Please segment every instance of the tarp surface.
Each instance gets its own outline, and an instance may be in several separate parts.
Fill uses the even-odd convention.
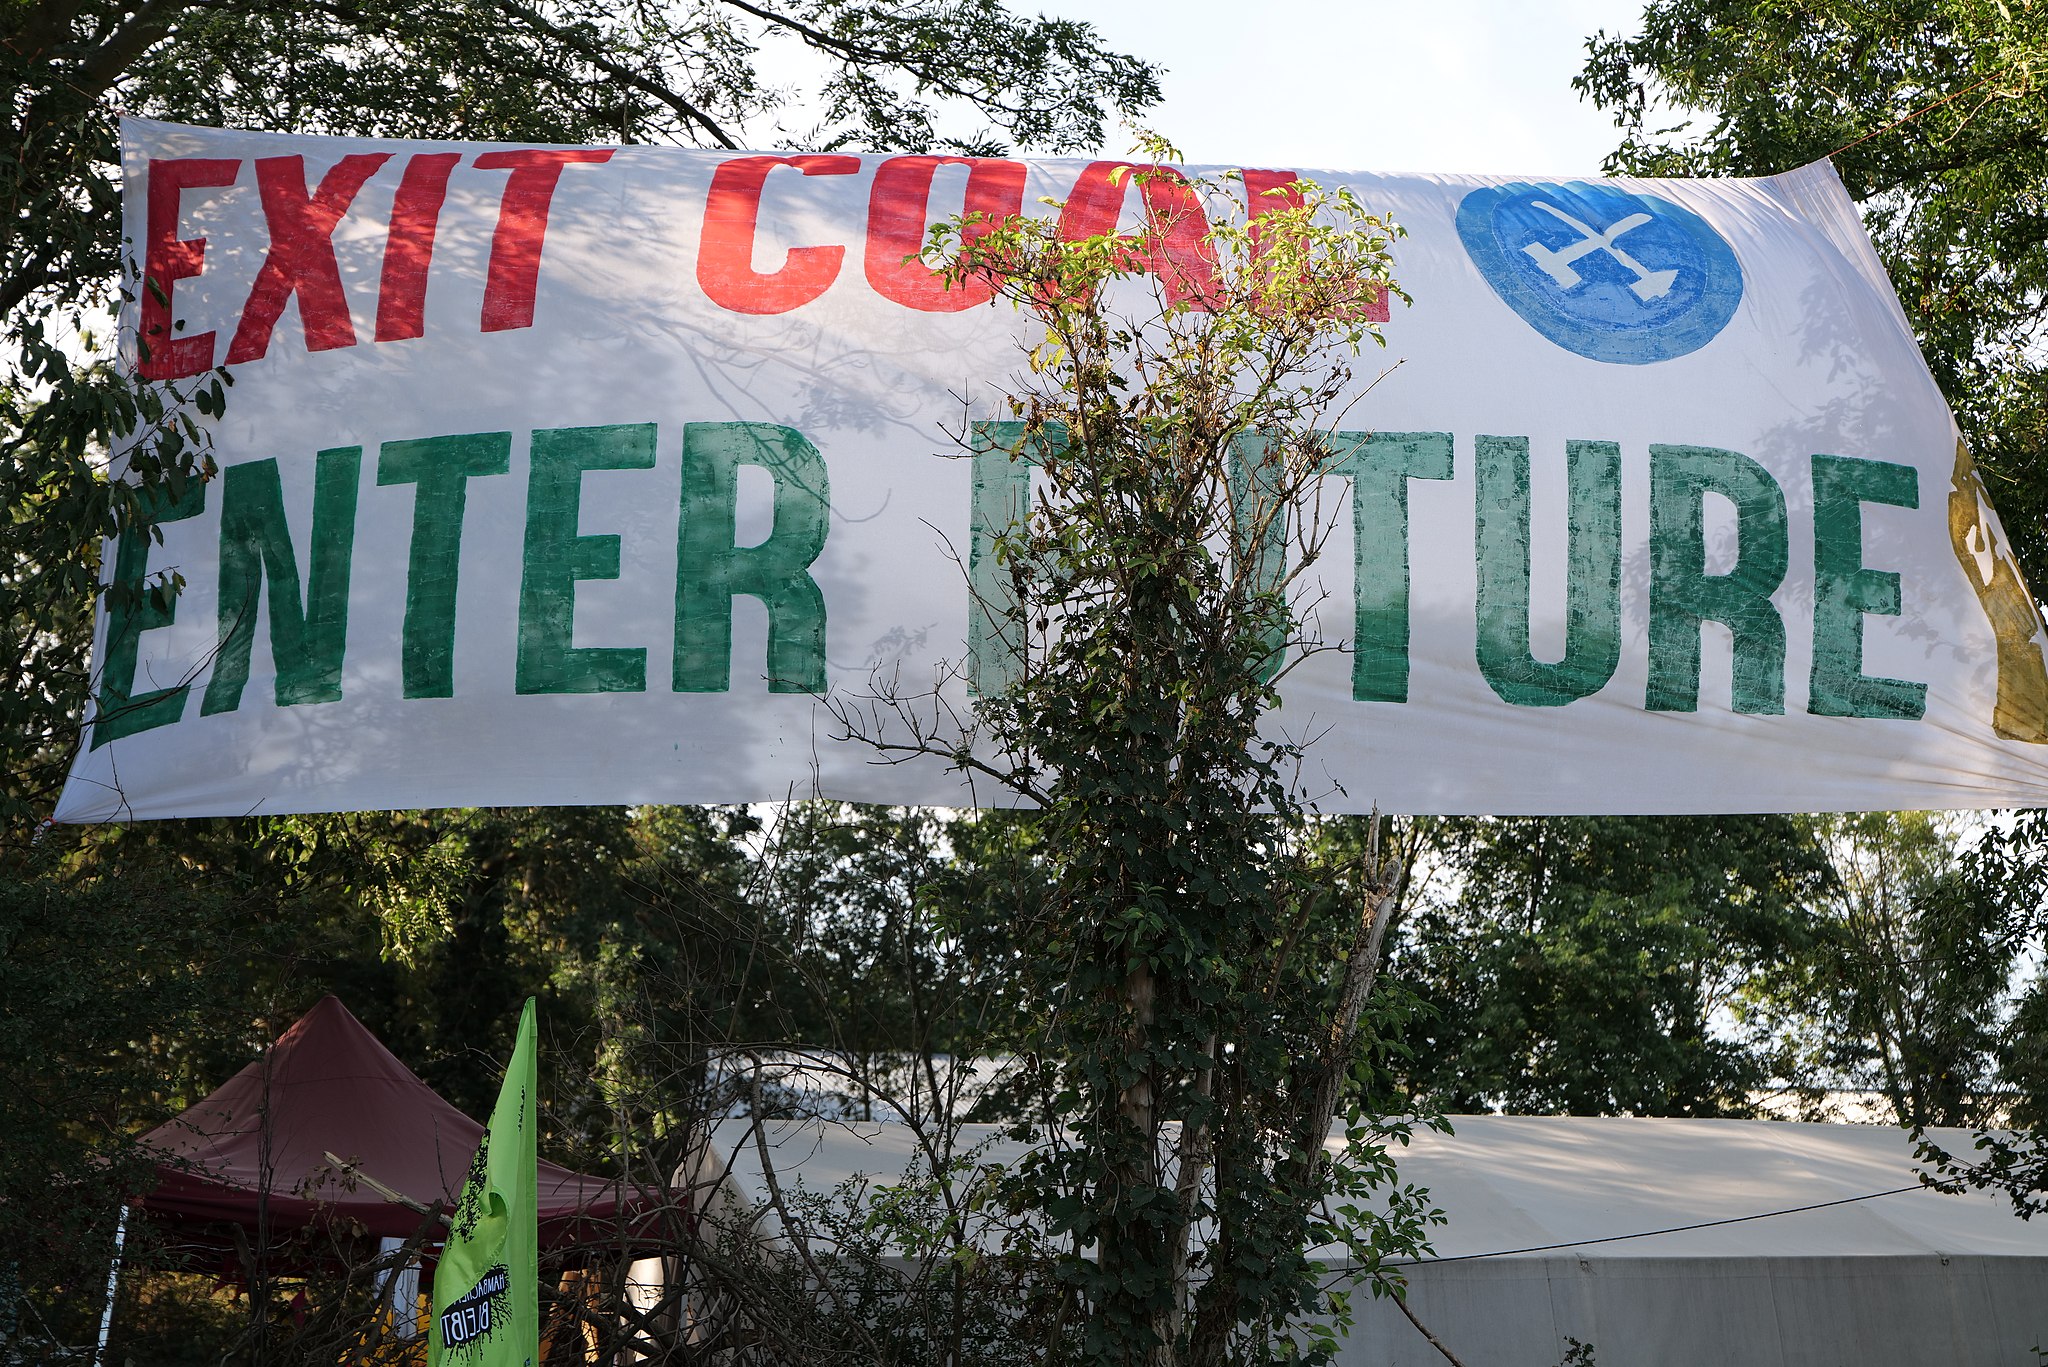
[[[1948,1195],[1919,1187],[1911,1140],[1891,1127],[1765,1121],[1480,1115],[1452,1117],[1453,1135],[1418,1130],[1408,1148],[1394,1150],[1402,1182],[1426,1187],[1449,1221],[1431,1235],[1435,1259],[1524,1257],[1563,1251],[1582,1259],[1879,1257],[1941,1253],[2041,1259],[2048,1269],[2048,1224],[2019,1220],[2004,1199],[1987,1193]],[[785,1120],[764,1126],[767,1150],[781,1180],[799,1176],[811,1190],[829,1190],[857,1175],[897,1182],[921,1154],[914,1135],[903,1125]],[[748,1120],[728,1120],[715,1127],[711,1141],[744,1199],[765,1201],[767,1186]],[[996,1126],[966,1126],[958,1144],[991,1162],[1014,1163],[1029,1151]],[[1953,1151],[1970,1152],[1968,1132],[1936,1129],[1930,1135]]]
[[[419,1202],[452,1210],[484,1128],[436,1095],[332,996],[325,997],[266,1052],[207,1097],[144,1137],[145,1145],[163,1155],[158,1186],[138,1203],[152,1218],[199,1224],[224,1221],[255,1228],[259,1193],[267,1189],[267,1221],[274,1232],[298,1229],[317,1219],[342,1218],[379,1237],[409,1237],[418,1227],[421,1216],[360,1183],[352,1191],[323,1155],[329,1151],[385,1185]],[[543,1247],[600,1236],[622,1209],[634,1209],[636,1193],[541,1160],[536,1189]]]
[[[1827,163],[1766,179],[1538,181],[1248,166],[1199,201],[1099,161],[730,154],[650,147],[548,149],[240,133],[125,122],[126,230],[138,279],[124,331],[130,360],[150,380],[197,389],[227,366],[226,416],[205,421],[220,476],[164,504],[161,545],[137,533],[106,549],[115,615],[99,624],[97,709],[57,814],[65,820],[528,803],[732,802],[808,795],[963,806],[1004,800],[953,767],[975,694],[1006,670],[995,539],[1030,498],[1033,478],[1006,420],[1034,327],[1014,310],[941,285],[914,255],[929,224],[965,209],[1054,215],[1063,236],[1127,232],[1171,286],[1202,217],[1271,205],[1297,176],[1344,188],[1403,226],[1394,269],[1413,306],[1381,299],[1387,349],[1365,355],[1331,419],[1333,466],[1307,530],[1323,547],[1299,592],[1316,652],[1285,676],[1268,734],[1310,741],[1301,787],[1326,810],[1457,813],[1668,812],[1992,807],[2048,803],[2048,667],[2039,612],[1846,192]],[[849,713],[933,752],[891,764],[841,731]],[[1149,275],[1104,296],[1139,317],[1159,304]],[[166,572],[185,583],[168,608],[142,591]]]
[[[1454,1117],[1455,1135],[1423,1132],[1396,1154],[1399,1182],[1423,1186],[1449,1221],[1431,1233],[1435,1257],[1399,1267],[1411,1308],[1462,1361],[1505,1367],[1556,1367],[1573,1338],[1593,1345],[1597,1362],[1678,1367],[1908,1367],[2029,1362],[2048,1335],[2048,1223],[2018,1219],[2004,1198],[1984,1193],[1946,1195],[1916,1187],[1911,1140],[1891,1127],[1759,1121],[1500,1116]],[[826,1192],[857,1176],[892,1183],[915,1169],[920,1151],[906,1125],[771,1122],[762,1133],[780,1185]],[[1353,1300],[1359,1320],[1337,1355],[1338,1367],[1433,1367],[1444,1359],[1393,1306],[1361,1283]],[[719,1125],[711,1141],[739,1202],[767,1201],[760,1153],[744,1120]],[[998,1126],[968,1127],[961,1141],[980,1162],[1015,1163],[1027,1151]],[[1933,1132],[1952,1151],[1969,1152],[1966,1132]]]

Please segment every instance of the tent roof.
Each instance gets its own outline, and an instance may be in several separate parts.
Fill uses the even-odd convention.
[[[484,1127],[450,1105],[407,1068],[331,994],[283,1034],[272,1047],[210,1095],[142,1138],[161,1157],[158,1187],[138,1203],[156,1220],[256,1224],[259,1194],[268,1186],[267,1221],[277,1231],[302,1227],[323,1214],[344,1216],[378,1236],[405,1237],[417,1230],[420,1214],[388,1201],[366,1184],[352,1184],[326,1160],[328,1151],[355,1164],[358,1171],[423,1204],[454,1203]],[[544,1246],[594,1235],[619,1211],[622,1193],[616,1184],[541,1161],[538,1165],[538,1206]]]
[[[1455,1136],[1418,1136],[1410,1157],[1399,1159],[1402,1178],[1428,1187],[1450,1220],[1433,1241],[1439,1257],[1492,1253],[1544,1244],[1575,1243],[1578,1256],[1592,1258],[1896,1256],[1931,1254],[2048,1257],[2048,1226],[2019,1219],[2002,1196],[1981,1192],[1950,1196],[1922,1187],[1908,1134],[1887,1126],[1740,1120],[1483,1116],[1454,1118]],[[1960,1130],[1940,1130],[1931,1135],[1951,1151],[1970,1152],[1971,1136]]]
[[[1400,1182],[1425,1187],[1449,1220],[1431,1233],[1437,1259],[1535,1255],[1537,1249],[1584,1259],[1854,1257],[1940,1254],[2048,1258],[2048,1221],[2021,1221],[2004,1198],[1983,1192],[1952,1196],[1918,1188],[1912,1142],[1902,1131],[1888,1127],[1772,1121],[1485,1116],[1453,1117],[1454,1135],[1418,1132],[1408,1150],[1395,1150]],[[903,1125],[812,1122],[769,1122],[763,1133],[781,1183],[798,1177],[810,1191],[826,1191],[852,1176],[898,1181],[916,1155],[914,1135]],[[726,1121],[714,1131],[713,1145],[731,1164],[731,1179],[743,1198],[766,1199],[759,1157],[744,1121]],[[1026,1150],[995,1127],[969,1126],[959,1144],[991,1162],[1012,1163]],[[1969,1152],[1970,1135],[1954,1130],[1931,1132],[1950,1151]]]

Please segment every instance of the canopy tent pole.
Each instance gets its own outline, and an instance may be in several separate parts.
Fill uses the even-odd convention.
[[[114,1237],[114,1248],[107,1279],[103,1312],[99,1328],[97,1340],[90,1362],[90,1367],[100,1367],[108,1342],[115,1305],[119,1273],[125,1241],[125,1230],[128,1208],[125,1202],[119,1209]]]

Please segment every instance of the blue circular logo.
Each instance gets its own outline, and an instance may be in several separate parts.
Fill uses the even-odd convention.
[[[1741,268],[1726,240],[1698,215],[1670,201],[1598,183],[1576,182],[1565,184],[1518,183],[1474,190],[1459,203],[1456,227],[1470,257],[1498,296],[1545,338],[1581,356],[1609,363],[1646,365],[1691,353],[1713,339],[1731,319],[1744,291]]]

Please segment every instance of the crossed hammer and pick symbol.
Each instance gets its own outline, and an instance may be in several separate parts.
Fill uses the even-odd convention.
[[[1584,281],[1573,263],[1596,251],[1602,251],[1637,277],[1629,289],[1645,303],[1661,298],[1670,290],[1678,277],[1678,270],[1650,270],[1616,243],[1629,232],[1653,221],[1651,214],[1639,212],[1624,217],[1600,232],[1572,215],[1541,199],[1532,206],[1548,213],[1580,234],[1580,239],[1558,250],[1533,241],[1521,248],[1562,290],[1572,290]]]

